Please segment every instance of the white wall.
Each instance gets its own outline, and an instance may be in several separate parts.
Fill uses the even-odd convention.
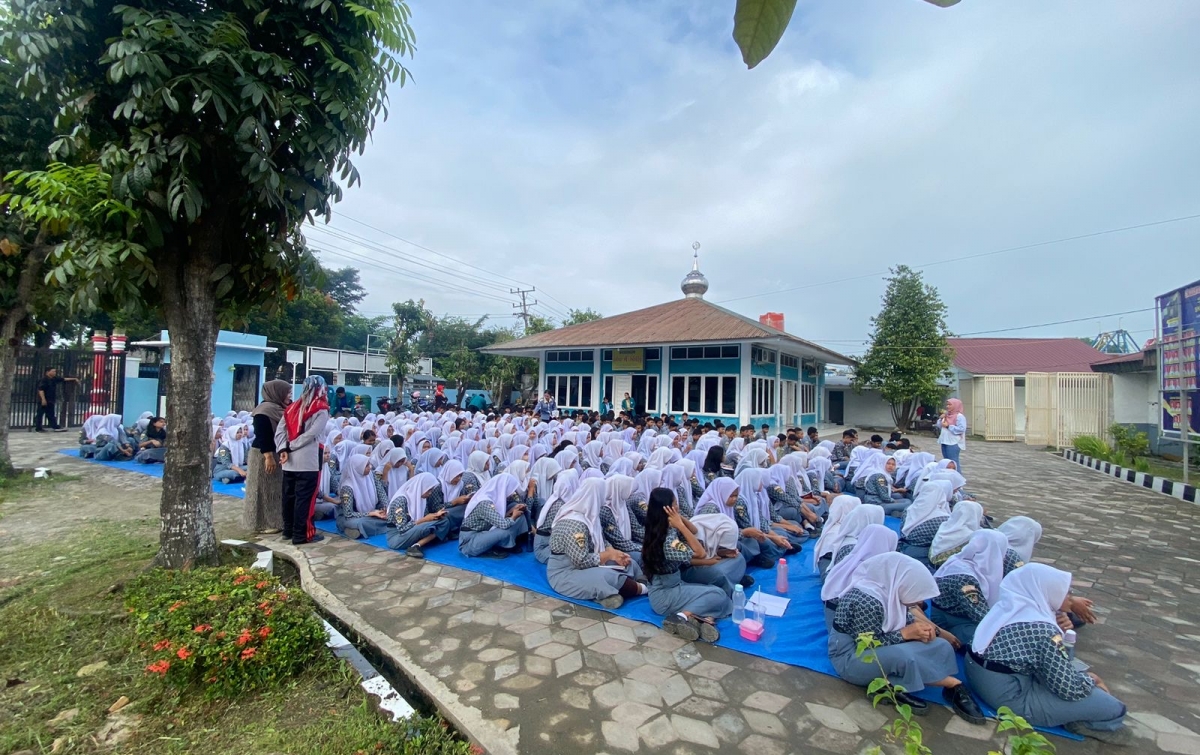
[[[851,388],[832,386],[825,389],[826,406],[828,406],[828,393],[833,390],[842,390],[844,395],[844,423],[846,427],[894,428],[895,424],[890,405],[882,399],[877,391],[865,391],[861,394],[855,393]]]
[[[1159,398],[1156,391],[1156,374],[1148,372],[1118,373],[1113,375],[1113,420],[1119,424],[1157,424],[1157,404]]]

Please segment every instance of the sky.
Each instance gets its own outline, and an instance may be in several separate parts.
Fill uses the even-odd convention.
[[[946,302],[951,332],[1018,337],[1088,336],[1124,327],[1139,344],[1154,333],[1153,297],[1200,278],[1200,219],[1161,222],[1200,213],[1200,88],[1194,84],[1200,65],[1200,4],[1193,0],[1113,1],[966,0],[946,10],[918,0],[801,0],[783,41],[764,63],[747,71],[731,38],[734,0],[410,0],[417,45],[407,85],[390,89],[389,115],[357,162],[363,183],[347,191],[330,224],[307,233],[326,266],[358,266],[369,294],[359,309],[370,315],[389,313],[391,302],[421,297],[436,314],[483,315],[512,326],[512,288],[534,288],[535,312],[557,318],[569,308],[592,308],[608,316],[676,299],[696,242],[710,288],[706,298],[746,315],[783,312],[787,331],[845,354],[861,354],[891,266],[917,266]]]

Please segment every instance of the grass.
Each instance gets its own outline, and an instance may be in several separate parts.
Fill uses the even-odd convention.
[[[154,554],[155,544],[143,534],[130,534],[115,524],[85,527],[68,540],[0,552],[0,678],[8,684],[0,711],[0,754],[28,749],[36,753],[136,753],[143,755],[178,753],[288,753],[292,755],[383,753],[435,755],[468,753],[471,749],[438,719],[418,718],[407,724],[391,724],[376,714],[348,668],[330,656],[277,689],[232,700],[205,702],[200,695],[170,688],[144,673],[145,658],[133,644],[119,586],[140,572]],[[134,721],[126,740],[106,747],[99,740],[103,728],[115,721]],[[108,716],[108,708],[123,695],[132,701],[117,716]],[[76,676],[81,667],[102,661],[108,664],[91,676]],[[49,721],[70,708],[79,710],[71,720],[53,724]]]

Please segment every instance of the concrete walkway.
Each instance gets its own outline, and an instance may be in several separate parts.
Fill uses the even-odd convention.
[[[396,660],[456,724],[492,753],[702,753],[737,750],[752,755],[783,753],[856,753],[873,744],[883,744],[887,710],[872,711],[862,691],[831,677],[702,644],[683,643],[654,627],[537,594],[468,572],[426,563],[333,537],[304,549],[268,542],[298,564],[314,597]],[[970,488],[999,519],[1022,513],[1040,519],[1046,531],[1035,558],[1074,572],[1077,592],[1095,599],[1102,623],[1081,630],[1078,652],[1130,707],[1137,752],[1200,753],[1200,609],[1195,599],[1200,568],[1200,508],[1132,487],[1043,452],[1017,445],[975,443],[963,458]],[[942,708],[921,720],[934,753],[982,753],[1003,747],[992,726],[967,726]],[[1115,752],[1119,749],[1053,738],[1060,754]]]

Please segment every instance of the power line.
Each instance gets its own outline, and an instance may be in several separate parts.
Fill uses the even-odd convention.
[[[1200,218],[1200,213],[1182,216],[1105,230],[1001,249],[910,266],[917,270],[928,267],[1018,251],[1027,250],[1072,241],[1080,240]],[[716,303],[725,303],[750,299],[864,279],[878,276],[890,272],[886,270],[871,273],[817,283],[804,285],[721,300]]]
[[[518,316],[522,318],[526,333],[529,329],[529,324],[530,316],[529,307],[539,304],[537,300],[531,302],[527,301],[526,295],[533,292],[536,289],[518,289],[510,289],[510,294],[519,295],[521,300],[519,304],[513,302],[512,307],[517,308],[519,307],[521,311]]]

